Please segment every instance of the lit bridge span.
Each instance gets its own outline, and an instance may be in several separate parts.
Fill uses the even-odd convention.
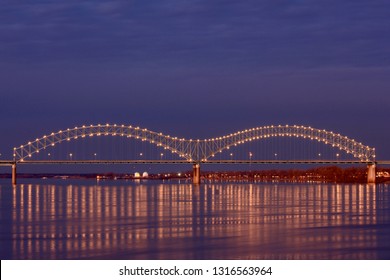
[[[305,126],[291,125],[264,126],[245,130],[219,137],[207,139],[187,139],[169,136],[143,128],[124,125],[108,124],[102,125],[98,124],[63,130],[43,136],[13,149],[13,159],[12,163],[13,169],[12,175],[14,184],[16,180],[16,164],[62,164],[127,163],[192,163],[194,172],[193,179],[195,184],[200,182],[200,164],[225,163],[223,164],[254,163],[272,164],[281,163],[295,164],[300,163],[365,163],[369,166],[368,171],[368,182],[375,182],[375,149],[342,135],[329,131]],[[170,151],[179,156],[180,160],[167,161],[161,160],[151,160],[147,161],[127,160],[118,161],[112,160],[64,160],[60,161],[48,160],[31,160],[33,156],[46,148],[55,146],[67,141],[94,136],[114,136],[125,137],[143,141]],[[212,159],[218,154],[233,147],[254,141],[258,141],[274,137],[280,137],[301,138],[321,142],[326,145],[332,146],[353,156],[354,160],[343,161],[339,160],[328,161],[322,160],[216,160]]]

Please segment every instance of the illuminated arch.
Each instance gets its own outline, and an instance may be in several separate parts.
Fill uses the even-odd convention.
[[[324,130],[303,126],[291,126],[287,125],[269,126],[258,127],[241,131],[220,137],[210,139],[196,140],[173,137],[142,128],[130,126],[111,124],[99,125],[82,126],[51,133],[14,149],[13,154],[15,162],[23,161],[41,150],[65,141],[69,141],[80,138],[91,137],[103,135],[110,136],[119,136],[138,139],[167,149],[191,162],[196,161],[206,161],[211,157],[231,147],[243,144],[249,141],[253,141],[273,137],[293,137],[304,138],[316,141],[322,142],[327,145],[330,145],[351,154],[361,161],[375,161],[375,149],[358,142],[345,136]]]
[[[372,148],[347,137],[333,132],[318,129],[310,127],[294,125],[293,126],[285,125],[280,125],[276,126],[272,125],[270,126],[266,126],[248,129],[217,138],[204,140],[206,146],[205,150],[209,150],[209,153],[201,159],[206,160],[210,157],[231,147],[246,143],[246,142],[264,139],[272,137],[292,137],[303,138],[321,142],[344,151],[352,155],[361,161],[375,161],[375,148]]]
[[[171,151],[176,154],[190,161],[193,161],[190,154],[184,154],[186,139],[181,139],[160,133],[154,132],[144,128],[130,126],[111,124],[107,124],[103,125],[99,124],[97,125],[93,125],[70,128],[49,134],[36,139],[18,147],[14,147],[13,156],[15,161],[19,162],[31,157],[35,154],[48,147],[53,146],[65,141],[71,141],[80,138],[100,136],[118,136],[132,138],[147,142]]]

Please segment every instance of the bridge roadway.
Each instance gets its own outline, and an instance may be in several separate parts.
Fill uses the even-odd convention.
[[[390,165],[390,161],[377,161],[373,162],[369,161],[347,160],[209,160],[205,161],[201,161],[200,163],[205,164],[369,164],[386,165]],[[60,164],[193,164],[193,162],[186,160],[26,160],[17,162],[17,164],[27,165],[32,164],[32,165],[47,164],[53,165]],[[15,161],[3,160],[0,161],[0,166],[10,166],[16,163],[14,162]]]

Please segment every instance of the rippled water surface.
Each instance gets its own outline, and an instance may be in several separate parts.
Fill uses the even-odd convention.
[[[76,181],[34,180],[13,186],[3,179],[0,183],[0,259],[390,259],[390,185],[357,185],[226,183],[207,183],[196,186],[188,183],[152,181],[139,182],[113,181],[98,182],[85,180]]]

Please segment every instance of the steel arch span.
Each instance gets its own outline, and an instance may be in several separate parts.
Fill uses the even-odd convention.
[[[375,148],[372,148],[347,137],[333,132],[305,126],[275,125],[252,128],[215,138],[205,139],[185,139],[162,134],[143,128],[123,125],[109,124],[99,125],[93,125],[77,127],[70,129],[62,130],[43,136],[13,149],[14,162],[21,162],[48,147],[57,145],[65,141],[69,141],[81,138],[99,136],[103,135],[108,136],[118,136],[138,139],[167,149],[190,162],[205,162],[211,157],[231,147],[243,144],[250,141],[254,141],[274,137],[294,137],[308,139],[326,144],[340,149],[352,155],[360,161],[365,162],[375,162]]]

